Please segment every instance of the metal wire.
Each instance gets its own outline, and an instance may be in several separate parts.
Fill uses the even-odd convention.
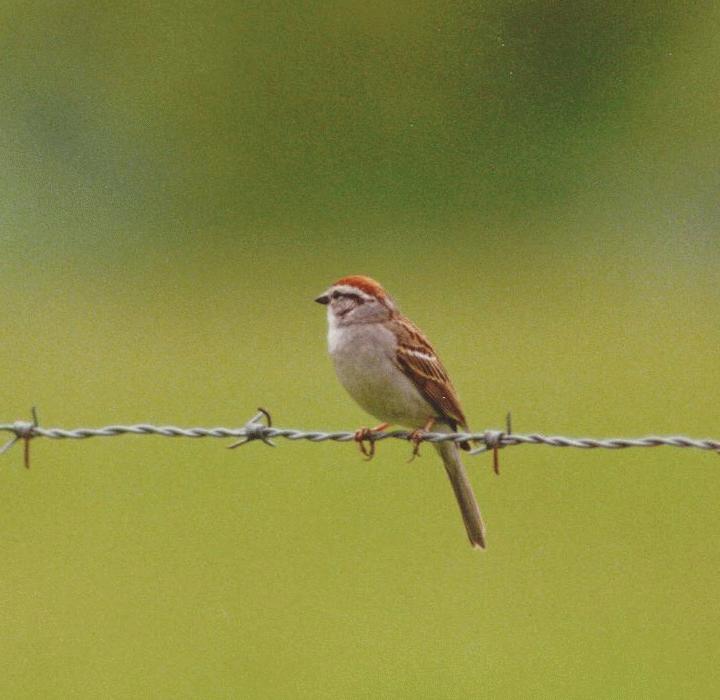
[[[323,442],[327,441],[348,442],[355,440],[355,431],[325,432],[273,427],[269,413],[262,409],[242,427],[235,428],[217,427],[195,427],[159,426],[150,424],[112,425],[96,428],[45,428],[38,425],[37,416],[33,408],[33,422],[17,421],[0,425],[0,432],[8,432],[14,435],[11,440],[0,449],[0,455],[22,439],[25,445],[25,466],[29,466],[29,443],[31,439],[44,438],[55,439],[86,439],[94,437],[113,437],[123,435],[156,435],[166,437],[205,438],[237,438],[241,440],[229,446],[233,448],[257,440],[274,447],[271,438],[284,438],[292,441],[305,440],[312,442]],[[519,434],[509,431],[488,430],[477,433],[461,432],[447,433],[427,432],[414,437],[420,441],[434,443],[450,441],[455,442],[472,441],[483,445],[469,454],[477,454],[490,450],[496,453],[499,448],[528,444],[587,449],[619,449],[666,446],[714,451],[720,453],[720,441],[715,439],[697,439],[684,436],[650,436],[634,438],[579,438],[560,436],[550,436],[537,433]],[[372,433],[370,440],[374,442],[392,438],[406,440],[411,437],[411,432],[404,430]]]

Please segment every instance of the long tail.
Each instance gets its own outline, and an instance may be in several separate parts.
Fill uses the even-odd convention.
[[[449,478],[459,506],[470,543],[474,548],[485,549],[486,545],[485,538],[485,531],[479,507],[464,467],[459,456],[459,451],[455,443],[449,442],[433,444],[443,461],[447,474]]]

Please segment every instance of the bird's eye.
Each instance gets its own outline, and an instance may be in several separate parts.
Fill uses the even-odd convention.
[[[330,296],[331,296],[331,299],[336,299],[340,297],[342,295],[337,291],[333,291]]]

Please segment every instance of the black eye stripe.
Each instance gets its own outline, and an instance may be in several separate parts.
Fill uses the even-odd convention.
[[[349,292],[340,292],[336,290],[332,292],[331,297],[332,299],[345,298],[354,300],[361,305],[365,301],[360,295]]]

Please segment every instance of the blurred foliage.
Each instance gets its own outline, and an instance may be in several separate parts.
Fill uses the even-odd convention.
[[[714,3],[363,2],[8,2],[0,4],[0,205],[3,420],[22,418],[37,403],[42,424],[72,426],[127,422],[240,425],[262,404],[281,425],[346,429],[368,420],[343,394],[325,357],[323,313],[310,300],[334,278],[357,271],[380,278],[441,351],[475,429],[500,425],[510,407],[517,431],[600,436],[675,433],[717,437],[720,186],[720,12]],[[351,446],[290,444],[227,452],[219,443],[128,437],[75,443],[36,441],[29,473],[16,450],[3,457],[1,500],[0,654],[6,662],[0,689],[6,697],[490,697],[710,697],[718,687],[718,457],[669,449],[596,453],[520,447],[503,453],[499,480],[480,457],[469,464],[488,525],[490,551],[480,556],[467,546],[446,479],[430,453],[408,466],[404,446],[384,443],[373,463],[364,464]]]

